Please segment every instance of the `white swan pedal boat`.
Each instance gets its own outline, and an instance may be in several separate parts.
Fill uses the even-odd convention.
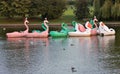
[[[99,23],[98,34],[101,35],[105,36],[108,35],[115,35],[115,30],[113,28],[109,28],[102,22]]]
[[[90,36],[91,34],[91,33],[90,29],[85,29],[85,28],[82,24],[76,23],[75,26],[75,30],[77,31],[73,32],[68,32],[68,35],[73,37],[77,37],[77,36],[81,37],[82,36]]]

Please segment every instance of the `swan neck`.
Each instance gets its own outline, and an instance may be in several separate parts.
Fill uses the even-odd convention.
[[[29,28],[26,22],[24,22],[24,26],[25,25],[27,32],[29,29]]]

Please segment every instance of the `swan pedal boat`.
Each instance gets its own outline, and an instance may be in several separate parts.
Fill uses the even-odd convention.
[[[62,23],[61,26],[61,30],[59,31],[50,31],[50,33],[49,33],[51,37],[67,37],[68,36],[68,32],[72,31],[74,30],[70,30],[67,25],[68,24]]]
[[[99,23],[98,34],[100,35],[107,36],[111,35],[115,35],[115,30],[113,28],[109,28],[102,22]]]
[[[49,28],[47,24],[46,25],[47,22],[42,23],[42,28],[46,31],[42,31],[42,32],[39,30],[34,30],[33,32],[29,33],[29,28],[27,23],[28,23],[30,22],[26,19],[28,18],[25,18],[24,24],[26,28],[26,30],[21,32],[17,32],[17,31],[9,33],[8,33],[5,35],[9,38],[19,38],[23,37],[30,38],[41,38],[45,37],[43,38],[48,37],[49,33],[48,34]]]
[[[95,22],[92,20],[94,23],[92,25],[88,20],[85,25],[86,28],[91,30],[91,36],[94,36],[98,34],[97,30],[98,28]],[[92,26],[96,25],[95,26],[95,27]]]
[[[28,25],[27,27],[27,23],[28,23],[30,22],[26,19],[28,18],[25,18],[24,24],[26,28],[26,30],[25,31],[17,32],[17,31],[9,33],[6,33],[6,36],[9,38],[16,38],[25,37],[29,30]]]
[[[80,36],[78,37],[85,36],[90,36],[91,34],[90,30],[91,31],[90,29],[85,29],[85,27],[81,24],[74,21],[75,29],[77,31],[73,32],[68,32],[69,36],[74,37]]]
[[[49,29],[48,25],[46,23],[42,23],[42,28],[46,31],[34,30],[30,33],[27,33],[25,37],[30,38],[44,38],[48,37],[49,33],[48,34]]]

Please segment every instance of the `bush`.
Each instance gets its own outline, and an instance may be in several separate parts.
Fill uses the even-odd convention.
[[[78,20],[79,19],[83,19],[88,17],[89,11],[88,7],[87,0],[77,0],[75,5],[76,11],[75,9],[75,14]]]
[[[68,3],[66,4],[71,5],[75,5],[75,1],[74,0],[70,1],[72,0],[66,2]]]
[[[13,16],[18,16],[23,17],[28,16],[30,17],[35,16],[42,15],[42,18],[48,17],[46,18],[53,19],[58,18],[62,15],[66,8],[66,0],[0,0],[0,15],[11,18],[15,17]]]
[[[64,0],[46,0],[46,5],[43,5],[43,8],[39,11],[41,11],[42,19],[44,19],[46,17],[50,19],[55,19],[60,17],[66,9],[66,1]]]

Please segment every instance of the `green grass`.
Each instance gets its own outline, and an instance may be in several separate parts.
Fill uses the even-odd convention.
[[[68,6],[67,9],[60,18],[54,20],[50,20],[50,22],[55,24],[56,23],[64,23],[62,22],[67,23],[71,23],[74,19],[75,21],[75,16],[73,12],[75,11],[72,9],[71,10],[71,6]]]

